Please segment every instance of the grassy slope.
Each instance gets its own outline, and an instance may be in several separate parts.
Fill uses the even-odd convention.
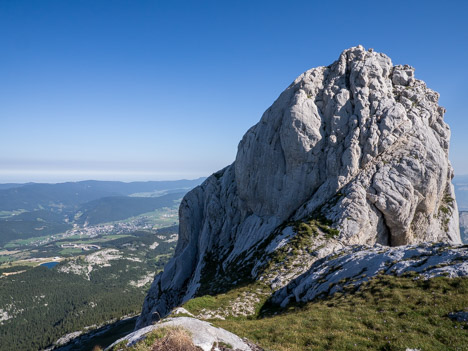
[[[407,348],[417,348],[425,351],[434,350],[468,350],[468,324],[451,321],[446,315],[450,312],[459,311],[468,308],[468,279],[435,278],[428,281],[415,280],[411,277],[403,277],[380,276],[367,283],[356,292],[340,293],[325,300],[317,300],[302,306],[290,306],[286,311],[274,310],[248,318],[229,318],[225,320],[212,320],[214,324],[251,340],[268,350],[284,351],[305,350],[405,350]],[[234,290],[225,295],[218,297],[203,297],[192,300],[184,306],[196,313],[203,308],[215,309],[226,304],[227,295],[232,297],[238,295],[238,291]]]
[[[442,277],[425,281],[411,277],[378,276],[360,288],[357,292],[349,291],[345,294],[338,294],[325,300],[316,300],[302,306],[291,306],[286,310],[281,310],[268,304],[267,299],[271,292],[267,286],[261,282],[251,282],[223,293],[200,296],[189,301],[183,306],[194,315],[208,316],[207,311],[227,312],[234,301],[247,292],[256,292],[259,301],[255,308],[255,314],[247,317],[227,317],[225,321],[213,320],[214,324],[255,342],[267,350],[285,351],[302,350],[405,350],[409,348],[424,350],[468,350],[468,323],[464,324],[452,321],[447,317],[447,313],[468,309],[468,279],[464,278],[451,279]],[[314,230],[318,226],[311,222],[304,227],[298,227],[297,243],[289,246],[298,249],[315,237]],[[286,262],[289,254],[278,249],[271,261]],[[277,268],[267,266],[266,271]]]

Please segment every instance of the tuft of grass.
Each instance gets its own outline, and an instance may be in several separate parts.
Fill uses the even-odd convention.
[[[225,294],[220,294],[215,296],[207,295],[199,297],[194,298],[188,301],[183,307],[193,314],[198,314],[205,310],[215,310],[224,305],[222,304],[229,301],[229,297]]]
[[[158,339],[152,344],[151,351],[199,351],[200,349],[194,345],[191,337],[188,332],[181,328],[176,328],[169,330],[164,337]]]
[[[296,351],[308,349],[319,350],[404,350],[410,348],[428,351],[433,350],[468,350],[468,323],[452,322],[447,316],[450,312],[463,310],[468,307],[468,279],[462,278],[451,279],[442,277],[427,280],[415,279],[411,277],[378,276],[365,284],[357,291],[350,290],[322,300],[318,299],[305,305],[289,306],[285,309],[276,311],[277,315],[261,316],[253,320],[239,318],[221,321],[213,321],[214,325],[224,328],[242,337],[246,337],[268,350],[285,351]]]
[[[129,347],[126,346],[126,342],[124,341],[114,346],[111,351],[200,351],[193,343],[190,333],[182,327],[162,327],[154,330],[146,335],[146,338],[135,344]]]

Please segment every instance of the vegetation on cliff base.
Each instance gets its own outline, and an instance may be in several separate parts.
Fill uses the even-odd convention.
[[[255,316],[243,317],[228,317],[224,320],[211,319],[211,323],[252,341],[269,351],[334,350],[332,351],[359,350],[404,351],[408,348],[429,351],[468,351],[468,322],[459,322],[451,320],[447,315],[452,312],[462,311],[468,307],[468,279],[439,277],[428,280],[418,279],[414,276],[397,277],[385,275],[381,275],[364,284],[356,291],[349,289],[326,299],[319,299],[303,305],[289,306],[285,309],[264,308],[258,309]],[[192,312],[198,312],[205,308],[214,309],[222,307],[228,302],[227,298],[239,295],[236,289],[218,298],[210,296],[189,301],[185,306],[190,308]],[[152,345],[167,334],[162,328],[153,332],[144,340],[131,347],[120,346],[116,349],[137,351],[150,350]]]
[[[270,310],[269,315],[257,315],[257,318],[229,318],[225,320],[212,320],[213,324],[253,341],[268,350],[285,351],[296,351],[309,349],[318,350],[390,350],[399,351],[408,348],[426,350],[468,350],[468,323],[451,321],[448,317],[448,313],[465,310],[468,305],[468,279],[460,278],[451,279],[441,277],[428,280],[415,279],[411,277],[380,276],[363,285],[357,292],[338,293],[328,299],[315,301],[301,306],[291,306],[284,310]]]

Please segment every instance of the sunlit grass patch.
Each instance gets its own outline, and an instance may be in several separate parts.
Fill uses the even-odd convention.
[[[415,348],[423,350],[468,350],[468,325],[450,320],[447,316],[450,312],[462,310],[468,308],[468,279],[460,278],[453,279],[443,278],[435,278],[427,281],[387,276],[380,276],[363,285],[360,290],[354,293],[339,293],[328,299],[315,301],[301,306],[291,306],[275,315],[260,317],[254,320],[244,319],[234,319],[222,321],[213,321],[214,324],[255,342],[269,350],[288,351],[312,349],[321,350],[404,350],[408,348]]]

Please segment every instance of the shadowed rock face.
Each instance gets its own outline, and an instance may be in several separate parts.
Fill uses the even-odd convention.
[[[333,245],[379,244],[391,246],[441,241],[460,244],[458,215],[452,183],[453,171],[448,160],[450,130],[443,120],[444,109],[438,105],[438,94],[426,87],[425,83],[414,78],[414,68],[407,66],[394,66],[387,56],[359,46],[344,51],[333,65],[311,69],[299,76],[279,97],[256,124],[243,137],[234,163],[211,176],[201,185],[186,195],[180,206],[180,236],[174,257],[156,278],[147,296],[137,327],[147,325],[156,317],[165,315],[174,307],[203,291],[209,291],[211,282],[207,277],[229,276],[231,271],[240,270],[255,250],[260,257],[262,244],[285,221],[299,221],[312,216],[326,218],[340,232]]]

